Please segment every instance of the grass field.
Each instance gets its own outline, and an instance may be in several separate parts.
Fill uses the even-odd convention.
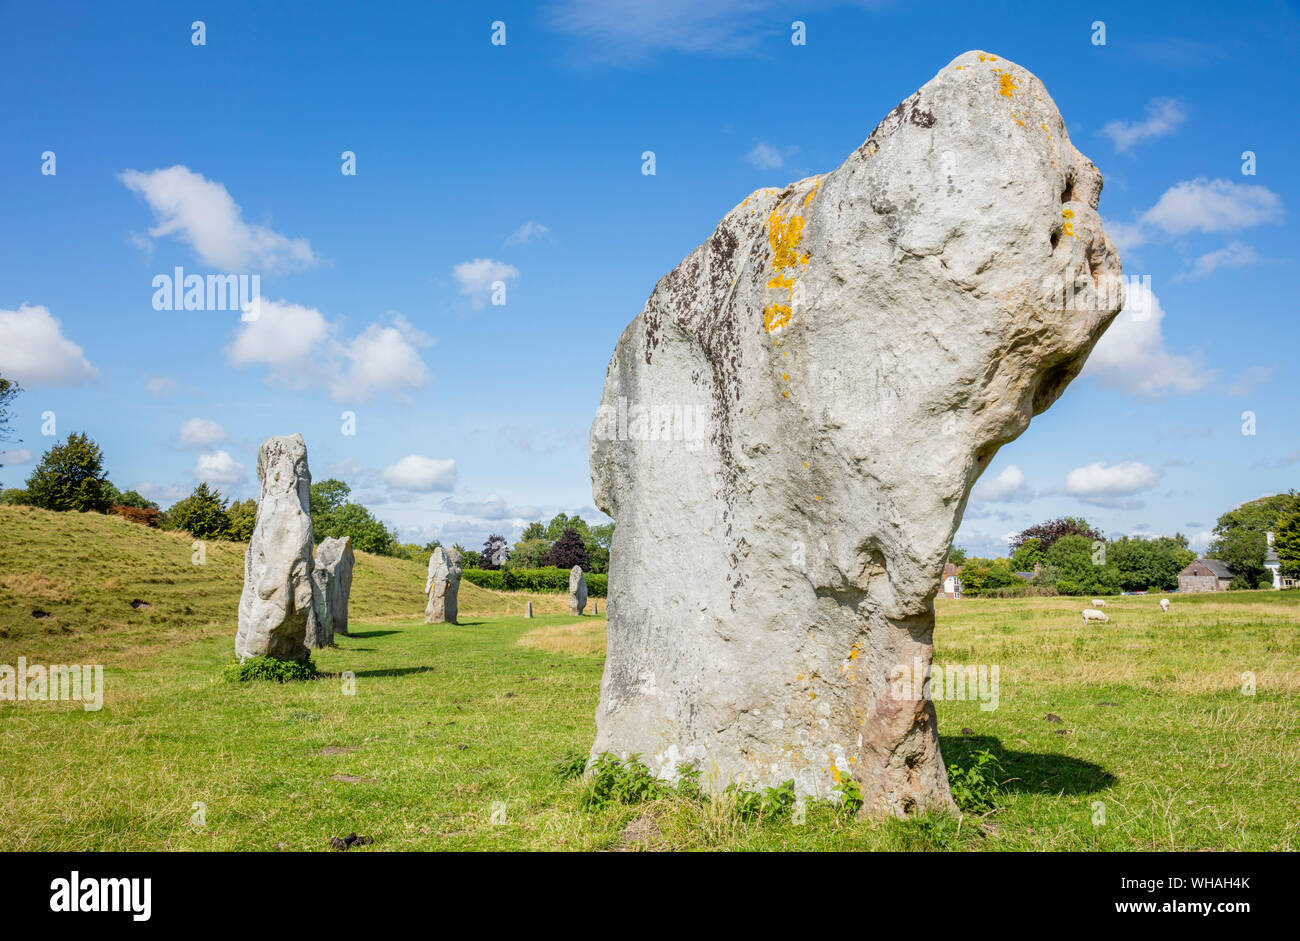
[[[1151,597],[1110,599],[1111,624],[1083,626],[1077,598],[939,601],[936,662],[999,665],[999,708],[983,712],[977,702],[938,702],[943,753],[950,766],[985,748],[1000,760],[1002,785],[991,813],[895,820],[847,820],[825,805],[811,807],[803,826],[784,820],[744,820],[724,803],[666,797],[648,803],[582,810],[583,782],[558,778],[553,765],[590,745],[603,655],[604,619],[563,614],[563,596],[531,596],[542,615],[530,621],[515,615],[525,598],[462,591],[463,625],[424,625],[420,617],[421,566],[361,556],[353,593],[353,634],[315,657],[324,676],[311,682],[234,684],[219,677],[232,652],[241,546],[208,546],[208,568],[190,565],[190,541],[108,518],[0,508],[0,662],[102,662],[107,686],[103,710],[90,713],[71,703],[0,703],[0,819],[6,850],[327,850],[330,838],[355,831],[375,838],[362,852],[402,849],[621,849],[1294,850],[1300,841],[1296,799],[1300,782],[1300,592],[1175,596],[1166,616]],[[1254,676],[1254,695],[1242,693],[1244,673]],[[151,612],[129,607],[134,598],[149,600]],[[34,620],[32,605],[52,615]]]

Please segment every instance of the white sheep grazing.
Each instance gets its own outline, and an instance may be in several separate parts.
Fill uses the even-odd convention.
[[[1084,609],[1082,613],[1085,624],[1091,621],[1098,621],[1104,623],[1109,623],[1109,618],[1105,613],[1101,611],[1093,609]]]
[[[1096,608],[1103,608],[1107,606],[1105,600],[1097,599],[1092,599],[1092,605]]]
[[[1160,605],[1162,612],[1167,613],[1169,609],[1170,605],[1169,599],[1165,598],[1160,601]]]

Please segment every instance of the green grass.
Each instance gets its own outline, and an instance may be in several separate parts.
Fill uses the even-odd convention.
[[[1163,616],[1154,597],[1110,599],[1110,625],[1082,625],[1078,598],[939,601],[936,662],[1000,666],[1000,707],[983,712],[977,702],[937,702],[945,760],[968,767],[984,749],[998,761],[1000,786],[987,813],[899,820],[846,820],[827,805],[812,806],[802,826],[783,816],[749,819],[734,806],[676,795],[583,811],[584,781],[557,774],[557,763],[591,745],[603,658],[603,619],[551,613],[529,620],[500,613],[519,609],[518,599],[486,598],[487,611],[456,627],[421,623],[416,571],[378,566],[372,576],[398,607],[353,596],[368,612],[335,649],[314,652],[320,679],[286,682],[224,680],[234,633],[230,583],[206,602],[206,631],[166,608],[197,600],[145,568],[126,573],[100,559],[89,574],[53,567],[62,543],[28,559],[23,586],[48,578],[123,581],[113,589],[81,589],[93,611],[148,583],[169,620],[129,622],[120,628],[0,637],[0,664],[35,650],[55,650],[64,662],[103,662],[108,690],[100,713],[61,703],[0,703],[0,820],[7,850],[327,850],[329,838],[355,831],[376,841],[352,852],[429,849],[608,849],[1295,850],[1300,840],[1294,806],[1300,776],[1300,593],[1252,592],[1179,597]],[[141,548],[170,535],[128,530],[121,551],[138,559]],[[1240,692],[1245,672],[1255,674],[1256,695]],[[0,573],[15,575],[11,540]],[[495,803],[505,803],[505,824],[491,821]],[[78,525],[102,525],[104,518],[66,517]],[[192,823],[196,802],[205,806],[203,825]],[[355,695],[346,694],[345,670],[355,676]],[[178,581],[186,570],[160,570]]]

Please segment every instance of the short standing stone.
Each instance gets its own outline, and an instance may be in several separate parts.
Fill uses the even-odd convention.
[[[425,593],[429,596],[426,608],[426,623],[457,623],[457,595],[462,572],[459,553],[454,549],[449,553],[440,546],[434,549],[430,559],[425,589]]]
[[[530,600],[526,605],[525,618],[533,618],[533,608],[532,603]]]
[[[322,541],[316,549],[313,576],[321,596],[317,617],[321,621],[328,619],[330,643],[335,633],[346,635],[348,623],[348,608],[354,563],[354,554],[350,537],[329,538]]]
[[[240,661],[257,655],[286,660],[304,660],[308,655],[306,640],[310,621],[315,621],[312,552],[313,533],[310,512],[310,476],[305,445],[300,434],[268,438],[259,448],[257,469],[260,491],[255,526],[245,557],[244,582],[239,605],[235,652]]]
[[[569,585],[570,615],[581,615],[587,602],[588,592],[586,581],[580,566],[576,565],[570,570]]]

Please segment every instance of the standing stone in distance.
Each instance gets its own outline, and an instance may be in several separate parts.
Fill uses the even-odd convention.
[[[341,538],[327,538],[316,547],[314,575],[321,572],[324,577],[318,582],[324,595],[322,609],[328,611],[331,625],[331,643],[333,633],[347,635],[348,617],[348,605],[354,565],[354,554],[350,537],[346,536]]]
[[[533,606],[530,600],[526,605],[525,618],[533,618]]]
[[[312,576],[312,524],[310,514],[310,476],[305,445],[300,434],[269,438],[259,447],[257,471],[261,486],[254,531],[245,554],[244,581],[239,607],[235,655],[241,660],[256,656],[267,656],[285,660],[304,660],[309,654],[305,643],[310,621],[315,619]]]
[[[462,572],[459,553],[454,549],[449,554],[442,546],[435,548],[430,558],[425,589],[425,593],[429,596],[426,608],[426,623],[457,623],[457,596]]]
[[[615,519],[607,600],[608,646],[592,753],[639,754],[659,777],[672,780],[684,762],[756,788],[794,779],[798,796],[827,797],[845,776],[859,783],[868,814],[952,809],[933,708],[913,678],[931,665],[934,609],[943,563],[973,485],[998,452],[1063,393],[1122,304],[1121,264],[1097,213],[1102,176],[1070,142],[1065,123],[1040,80],[997,55],[963,53],[891,112],[839,167],[824,175],[754,192],[726,214],[712,235],[661,281],[616,344],[589,442],[594,503]]]
[[[574,565],[570,572],[569,580],[570,615],[581,615],[585,607],[588,595],[588,588],[580,565]]]

